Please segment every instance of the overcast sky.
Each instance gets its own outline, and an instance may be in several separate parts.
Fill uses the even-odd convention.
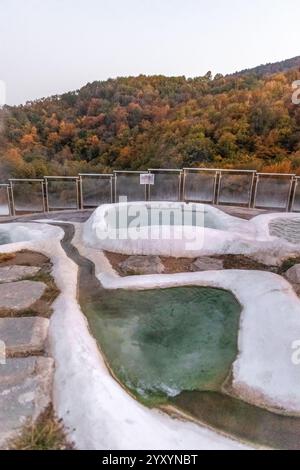
[[[209,70],[223,74],[269,62],[286,59],[300,54],[299,36],[300,0],[55,0],[0,0],[0,79],[6,82],[7,104],[18,104],[29,100],[76,89],[91,81],[106,79],[110,77],[144,74],[184,75],[188,77],[203,75]]]

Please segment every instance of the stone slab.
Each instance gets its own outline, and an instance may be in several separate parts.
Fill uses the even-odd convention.
[[[39,300],[45,291],[47,286],[43,282],[27,281],[19,281],[10,283],[0,284],[0,310],[6,310],[21,311],[26,309],[33,305],[37,300]]]
[[[0,318],[0,340],[5,343],[6,353],[8,356],[25,354],[36,354],[43,351],[48,332],[49,320],[44,318],[36,317],[24,317],[22,318]]]
[[[0,368],[0,386],[13,386],[22,381],[27,377],[28,377],[34,374],[36,363],[36,357],[29,357],[27,358],[19,358],[7,359],[5,364],[1,363]]]
[[[28,357],[30,358],[12,359],[8,359],[6,365],[0,365],[0,448],[5,449],[8,441],[16,437],[27,423],[35,421],[47,408],[51,403],[51,398],[54,364],[52,358],[38,357]]]
[[[191,267],[192,271],[203,271],[216,270],[220,270],[224,269],[223,262],[222,260],[210,257],[199,257],[192,263]]]
[[[164,266],[158,256],[130,256],[124,261],[118,264],[123,273],[128,275],[145,274],[159,274],[164,272]]]
[[[300,264],[295,264],[294,266],[289,269],[288,270],[285,274],[286,277],[291,283],[300,284]]]
[[[18,281],[27,277],[31,277],[35,275],[40,271],[40,267],[28,266],[24,266],[12,265],[10,266],[0,267],[0,283],[4,283]]]

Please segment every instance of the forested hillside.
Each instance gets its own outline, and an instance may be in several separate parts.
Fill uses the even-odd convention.
[[[269,171],[300,171],[300,107],[291,103],[293,80],[300,80],[299,68],[264,76],[250,72],[234,76],[217,76],[213,79],[210,73],[203,77],[188,79],[184,77],[144,76],[121,78],[88,84],[78,91],[30,102],[23,106],[3,108],[1,118],[0,149],[0,177],[37,177],[49,174],[73,175],[79,172],[106,172],[116,169],[178,168],[186,166],[201,166],[247,168]]]
[[[300,68],[300,56],[296,56],[298,57],[291,58],[283,61],[261,65],[250,69],[245,69],[232,75],[242,75],[251,73],[252,74],[260,75],[260,76],[269,74],[273,74],[287,71],[293,69]]]

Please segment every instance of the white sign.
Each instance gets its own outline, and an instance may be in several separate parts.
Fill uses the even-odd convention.
[[[143,185],[154,185],[154,174],[147,173],[145,174],[140,174],[140,184]]]

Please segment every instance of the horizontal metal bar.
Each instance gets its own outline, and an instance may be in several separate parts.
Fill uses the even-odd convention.
[[[295,174],[291,174],[275,173],[257,173],[257,176],[263,176],[280,177],[287,177],[292,178],[296,176]]]
[[[128,174],[147,174],[148,172],[148,170],[134,171],[129,171],[123,170],[125,171],[119,170],[114,170],[114,174],[121,174],[119,173]]]
[[[183,168],[183,171],[188,172],[192,171],[195,172],[207,171],[208,172],[219,172],[220,170],[221,169],[209,168]]]
[[[255,174],[257,173],[256,170],[242,170],[226,169],[221,169],[219,170],[221,173],[225,173],[242,174]]]
[[[32,179],[10,178],[9,181],[12,182],[44,182],[44,179],[33,179],[32,177]]]
[[[88,173],[79,173],[78,175],[81,177],[112,177],[115,175],[111,174],[104,174]]]
[[[148,172],[162,172],[160,173],[169,172],[176,172],[181,173],[182,171],[182,169],[149,169]]]
[[[77,176],[72,177],[74,176],[45,176],[44,178],[45,180],[49,179],[58,180],[64,179],[65,180],[77,180],[80,178]]]
[[[183,168],[183,171],[188,172],[194,171],[197,172],[205,171],[210,172],[214,172],[231,173],[229,172],[236,173],[246,173],[250,174],[257,173],[256,170],[249,170],[237,169],[233,169],[207,168]]]

